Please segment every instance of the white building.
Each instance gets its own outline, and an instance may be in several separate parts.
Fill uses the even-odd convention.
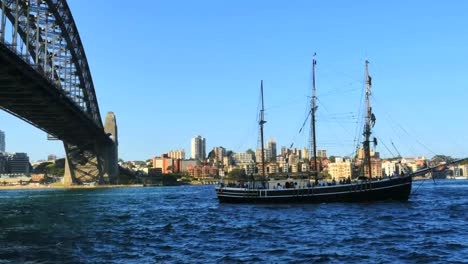
[[[191,144],[191,157],[192,159],[201,160],[205,159],[206,155],[206,143],[205,138],[204,138],[199,135],[198,135],[192,139]]]
[[[383,173],[387,176],[393,176],[397,170],[397,166],[395,161],[389,161],[387,160],[382,162],[382,167]]]
[[[233,154],[232,158],[234,162],[234,164],[238,165],[243,164],[247,164],[254,163],[253,156],[252,154],[248,153],[237,153]]]

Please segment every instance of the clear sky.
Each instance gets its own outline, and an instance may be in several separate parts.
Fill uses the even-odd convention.
[[[257,116],[260,80],[264,79],[266,114],[265,138],[274,137],[279,147],[294,144],[295,148],[307,145],[308,132],[298,133],[307,113],[307,106],[311,93],[311,62],[313,53],[317,52],[317,90],[319,102],[317,117],[317,139],[319,148],[326,148],[329,154],[346,155],[353,153],[356,135],[361,128],[359,115],[364,84],[364,61],[368,58],[373,84],[372,105],[377,118],[375,133],[382,143],[376,147],[385,157],[396,155],[392,142],[403,156],[446,154],[457,157],[468,156],[468,123],[466,119],[468,100],[468,36],[467,1],[344,1],[202,1],[140,1],[131,4],[127,1],[70,0],[69,4],[79,30],[91,70],[102,116],[108,111],[115,111],[119,129],[119,155],[125,160],[142,160],[175,149],[184,148],[189,156],[191,138],[198,134],[206,138],[208,152],[215,146],[223,146],[234,151],[256,148],[258,139]],[[45,159],[49,153],[63,156],[62,142],[47,141],[45,133],[5,113],[0,111],[0,129],[6,132],[7,152],[28,152],[32,160]]]

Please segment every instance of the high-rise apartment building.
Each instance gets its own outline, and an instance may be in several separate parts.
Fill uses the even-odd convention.
[[[262,161],[262,153],[261,149],[256,149],[255,156],[256,161],[257,163],[261,163]],[[268,160],[269,162],[268,158],[269,154],[267,153],[269,152],[268,149],[264,149],[263,154],[264,160],[267,164]]]
[[[184,160],[185,158],[185,150],[183,149],[179,149],[181,150],[171,150],[168,152],[168,156],[173,159],[179,159]]]
[[[276,141],[272,138],[271,137],[267,143],[267,149],[266,156],[265,160],[268,161],[274,161],[276,160],[277,152],[277,146]]]
[[[311,158],[309,154],[309,150],[304,147],[302,150],[302,157],[300,158],[305,159],[309,159]]]
[[[5,152],[5,144],[6,146],[5,139],[5,134],[1,129],[0,131],[0,152]]]
[[[0,152],[0,153],[0,173],[6,173],[7,171],[7,156],[1,153],[3,152]]]
[[[14,154],[8,157],[8,165],[7,163],[9,173],[29,173],[30,166],[29,162],[29,158],[27,154],[25,153],[14,153]]]
[[[317,150],[317,157],[320,158],[325,158],[327,157],[327,153],[326,150],[319,150],[321,149]]]
[[[192,139],[191,144],[191,157],[192,159],[201,160],[205,159],[206,155],[206,143],[205,138],[204,138],[199,135],[198,135]]]
[[[223,162],[223,158],[226,157],[226,149],[220,146],[221,147],[215,147],[213,148],[215,159],[218,162]]]

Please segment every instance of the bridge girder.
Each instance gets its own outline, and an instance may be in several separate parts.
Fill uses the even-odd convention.
[[[74,19],[65,0],[0,0],[0,108],[41,129],[58,139],[63,140],[67,157],[68,181],[80,183],[87,181],[109,182],[109,178],[116,175],[117,146],[116,137],[111,139],[105,131],[101,118],[93,82],[84,50]]]
[[[59,89],[63,90],[70,99],[95,121],[98,126],[103,127],[93,82],[86,56],[77,28],[66,0],[0,0],[0,41],[7,46],[26,62],[36,68],[38,72],[48,79]],[[7,20],[10,22],[8,26]]]

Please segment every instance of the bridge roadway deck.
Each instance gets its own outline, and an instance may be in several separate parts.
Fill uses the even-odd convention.
[[[54,85],[31,65],[22,60],[21,58],[2,43],[0,43],[0,108],[18,117],[65,142],[86,148],[93,148],[95,143],[102,144],[113,144],[112,140],[105,134],[102,125],[98,124],[91,118],[76,104],[71,99],[66,96],[65,92]]]

